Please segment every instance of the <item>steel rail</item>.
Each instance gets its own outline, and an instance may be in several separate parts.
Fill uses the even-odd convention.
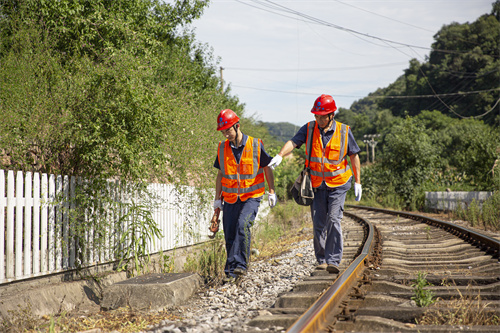
[[[344,205],[347,207],[352,208],[356,208],[380,212],[386,213],[388,214],[401,216],[423,222],[442,229],[463,239],[469,243],[484,250],[488,254],[495,258],[499,258],[500,252],[500,240],[495,239],[467,228],[448,222],[439,220],[425,216],[406,212],[364,206],[350,205]]]
[[[311,307],[290,326],[287,332],[292,333],[300,333],[317,332],[324,328],[328,325],[328,318],[335,308],[339,306],[343,297],[361,276],[375,244],[374,239],[374,229],[372,224],[366,220],[348,212],[343,213],[363,224],[365,231],[365,237],[363,247],[360,253],[352,263],[343,271],[329,288]],[[500,241],[493,238],[455,224],[416,214],[406,212],[390,210],[365,206],[349,205],[345,207],[362,209],[385,213],[393,215],[400,216],[426,223],[442,229],[455,235],[474,245],[483,249],[486,253],[498,258],[500,250]]]
[[[287,331],[291,333],[300,332],[319,332],[321,328],[325,327],[330,313],[338,306],[345,295],[358,279],[362,276],[365,266],[373,249],[374,243],[374,229],[371,223],[354,215],[344,212],[344,214],[352,217],[362,224],[365,232],[362,250],[356,258],[337,278],[334,282],[320,298],[301,316],[291,325]]]

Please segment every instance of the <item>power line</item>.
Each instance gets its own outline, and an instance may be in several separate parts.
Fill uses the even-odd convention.
[[[496,88],[492,89],[466,92],[448,93],[441,94],[419,95],[407,95],[405,96],[401,95],[395,96],[373,95],[364,96],[354,95],[345,95],[335,94],[334,97],[347,97],[356,98],[379,99],[401,99],[424,98],[435,98],[451,96],[463,96],[467,95],[483,93],[483,92],[500,91],[500,88]],[[268,89],[253,87],[230,84],[233,87],[256,90],[263,91],[283,93],[289,94],[308,95],[312,95],[316,96],[318,93],[297,92],[278,90]]]
[[[361,36],[381,41],[383,42],[406,47],[422,49],[448,53],[462,53],[464,52],[445,50],[435,49],[428,47],[413,45],[392,40],[375,36],[331,23],[306,14],[289,8],[279,4],[273,2],[269,0],[249,0],[267,8],[274,9],[275,11],[270,10],[257,6],[249,4],[240,0],[236,0],[236,1],[245,5],[253,7],[264,11],[283,16],[290,18],[291,17],[275,12],[278,11],[288,13],[304,19],[311,22],[333,28],[353,34],[359,36]]]
[[[408,62],[398,62],[396,63],[391,63],[372,65],[368,66],[348,67],[326,68],[314,68],[292,69],[287,69],[265,68],[253,68],[231,67],[225,67],[225,69],[244,71],[254,71],[277,72],[303,72],[326,71],[333,71],[354,70],[386,67],[404,65]]]
[[[366,12],[389,20],[403,24],[409,26],[422,30],[427,31],[433,33],[436,31],[432,30],[414,25],[409,23],[405,22],[386,16],[367,10],[353,5],[348,3],[337,0],[332,0],[334,1],[344,5],[347,6]]]

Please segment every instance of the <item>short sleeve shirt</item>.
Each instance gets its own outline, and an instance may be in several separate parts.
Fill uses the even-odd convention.
[[[232,143],[230,143],[232,150],[233,154],[235,157],[237,163],[239,164],[243,150],[244,147],[248,139],[247,135],[243,134],[242,138],[241,143],[238,147],[234,147]],[[265,150],[263,145],[261,142],[260,147],[261,145],[260,163],[259,167],[262,168],[266,167],[270,162],[271,162],[272,158]],[[217,155],[215,159],[214,166],[215,168],[220,169],[220,165],[219,160]]]
[[[299,130],[291,140],[298,146],[295,148],[299,148],[306,142],[307,136],[307,124],[304,124]],[[348,134],[348,150],[347,155],[349,156],[360,153],[360,149],[356,142],[354,137],[350,128],[349,127]],[[329,129],[325,131],[318,127],[320,131],[324,149],[332,137],[336,127],[336,122],[334,121]]]

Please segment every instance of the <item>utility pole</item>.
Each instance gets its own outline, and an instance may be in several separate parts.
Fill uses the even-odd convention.
[[[220,91],[223,92],[224,81],[223,78],[223,71],[224,69],[221,65],[220,70],[221,84]]]
[[[365,142],[366,150],[366,163],[370,162],[369,161],[369,149],[368,151],[369,143],[368,145],[369,141],[370,140],[363,140],[364,144]],[[366,135],[363,136],[366,137]]]
[[[373,139],[381,136],[379,135],[381,134],[369,134],[362,136],[366,139],[371,139],[369,140],[364,140],[362,141],[366,144],[367,154],[367,163],[369,160],[368,151],[368,147],[369,145],[372,149],[372,163],[374,163],[375,159],[375,146],[376,146],[378,142]]]

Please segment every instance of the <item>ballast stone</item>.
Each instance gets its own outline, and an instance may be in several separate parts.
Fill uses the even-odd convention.
[[[112,310],[127,306],[136,310],[140,310],[161,311],[170,307],[182,304],[190,297],[201,287],[203,282],[201,277],[197,274],[189,273],[155,273],[140,276],[116,283],[104,289],[101,304],[102,310]]]

